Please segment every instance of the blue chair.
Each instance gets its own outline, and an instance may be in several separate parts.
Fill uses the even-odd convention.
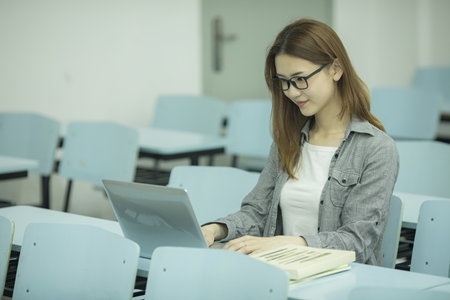
[[[69,124],[64,140],[63,151],[59,170],[59,174],[68,179],[68,184],[66,190],[64,211],[68,211],[73,180],[79,180],[92,183],[103,191],[102,179],[110,179],[124,181],[133,181],[135,173],[137,156],[139,147],[139,138],[137,130],[123,125],[110,122],[74,122]]]
[[[395,139],[433,140],[436,138],[440,120],[441,108],[443,99],[439,93],[435,92],[413,87],[379,87],[371,89],[371,110],[374,115],[378,117],[385,127],[388,134]],[[423,108],[426,104],[426,109]]]
[[[146,289],[145,300],[174,299],[195,300],[199,299],[232,300],[250,300],[287,299],[289,280],[287,273],[283,270],[254,258],[237,252],[217,249],[209,249],[174,247],[159,247],[154,252],[151,260]]]
[[[171,171],[168,185],[174,187],[186,189],[190,198],[194,211],[198,219],[199,224],[203,224],[235,212],[239,210],[243,198],[251,191],[258,181],[259,173],[251,172],[236,168],[223,166],[176,166]]]
[[[399,153],[400,161],[400,168],[396,184],[393,190],[400,192],[434,196],[448,198],[450,198],[449,169],[450,171],[450,144],[436,141],[396,141],[397,148]]]
[[[416,230],[411,261],[410,271],[440,276],[450,277],[450,200],[430,200],[424,202],[420,208],[419,217]]]
[[[449,86],[450,78],[450,66],[429,66],[427,67],[421,67],[417,69],[414,75],[413,84],[415,86],[424,89],[428,91],[439,92],[443,96],[443,100],[442,107],[447,110],[447,113],[450,113],[450,84]]]
[[[13,240],[14,230],[14,223],[5,217],[0,216],[0,296],[3,295],[6,279],[7,275],[12,244]]]
[[[13,294],[13,300],[30,299],[103,299],[114,300],[131,299],[135,285],[140,249],[136,243],[119,235],[94,226],[77,224],[37,223],[30,223],[25,230],[17,270]]]
[[[270,99],[256,99],[252,100],[241,100],[233,102],[230,106],[230,111],[228,120],[227,137],[228,141],[227,143],[226,152],[232,156],[232,166],[251,170],[260,171],[264,166],[270,151],[270,147],[273,141],[271,131],[271,114],[272,104]]]
[[[217,136],[222,134],[224,121],[226,117],[228,108],[225,102],[218,99],[199,95],[160,95],[156,101],[153,117],[150,125],[155,128],[168,129],[180,131],[185,131]]]
[[[382,249],[383,257],[382,266],[389,268],[395,268],[398,250],[403,216],[403,203],[402,199],[397,196],[392,195],[390,203],[389,217],[387,223],[383,237]]]
[[[19,157],[38,161],[38,167],[29,172],[37,174],[41,177],[41,206],[45,208],[50,208],[50,181],[51,175],[54,169],[56,150],[58,146],[60,135],[60,126],[59,122],[51,118],[36,113],[20,112],[2,112],[0,115],[0,154]]]

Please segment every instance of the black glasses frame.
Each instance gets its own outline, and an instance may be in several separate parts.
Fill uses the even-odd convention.
[[[287,84],[287,88],[286,89],[280,88],[284,91],[288,91],[290,89],[291,83],[296,89],[300,90],[304,90],[308,88],[309,87],[308,82],[307,80],[321,71],[327,64],[326,65],[322,65],[321,67],[314,71],[310,74],[306,76],[294,76],[288,79],[281,78],[277,76],[272,77],[273,82],[276,82],[277,80],[285,82]],[[295,81],[293,81],[294,77],[297,81],[304,81],[307,87],[301,88],[298,87]]]

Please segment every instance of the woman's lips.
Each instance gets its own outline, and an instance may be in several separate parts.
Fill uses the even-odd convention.
[[[301,107],[300,108],[304,106],[308,101],[296,101],[297,106]]]

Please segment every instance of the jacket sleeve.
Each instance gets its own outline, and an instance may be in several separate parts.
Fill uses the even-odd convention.
[[[228,236],[223,240],[230,240],[245,235],[262,236],[270,210],[273,209],[273,194],[274,188],[278,174],[279,164],[278,152],[275,144],[273,143],[265,166],[261,173],[257,183],[247,196],[243,199],[240,210],[223,218],[219,218],[214,222],[226,224],[228,231]]]

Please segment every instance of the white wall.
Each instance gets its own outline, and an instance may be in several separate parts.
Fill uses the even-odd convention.
[[[341,0],[334,0],[333,26],[342,39],[358,72],[369,87],[382,86],[409,85],[412,81],[415,69],[419,66],[436,65],[450,65],[450,36],[447,32],[450,27],[450,20],[447,15],[450,10],[450,1],[444,0]]]
[[[40,112],[65,123],[75,120],[111,120],[125,124],[147,126],[151,120],[155,97],[161,93],[202,93],[201,72],[200,0],[0,0],[0,111],[21,110]],[[83,182],[74,182],[71,212],[113,219],[112,211],[102,192]],[[11,180],[0,183],[0,199],[9,199],[21,204],[40,203],[40,178],[33,173],[26,179]],[[61,209],[66,180],[55,174],[51,182],[51,203],[53,209]]]
[[[90,119],[111,120],[132,125],[148,125],[151,119],[155,96],[160,93],[188,93],[197,94],[201,92],[200,0],[54,0],[1,0],[0,8],[0,110],[29,110],[43,113],[63,122]]]

